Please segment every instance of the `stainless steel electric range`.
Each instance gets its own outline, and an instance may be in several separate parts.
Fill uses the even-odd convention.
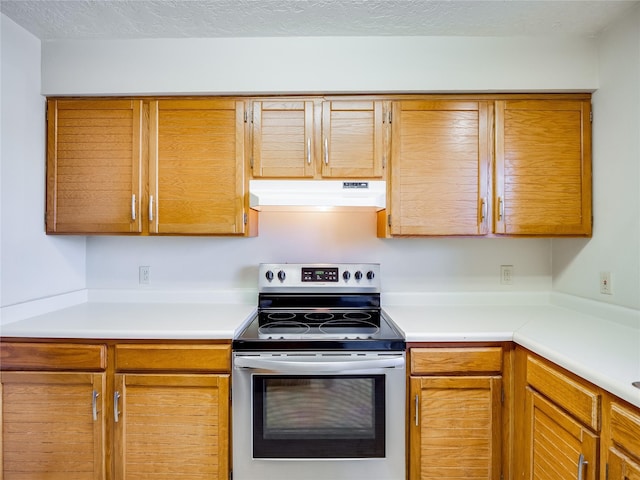
[[[380,266],[376,264],[263,264],[259,266],[258,311],[233,341],[233,480],[272,480],[286,478],[301,480],[397,480],[405,477],[405,341],[401,331],[383,312],[380,305]]]

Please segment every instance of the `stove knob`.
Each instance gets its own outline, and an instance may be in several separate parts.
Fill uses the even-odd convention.
[[[367,279],[369,280],[373,280],[375,276],[374,272],[372,271],[368,271],[366,275]]]
[[[265,275],[266,279],[270,282],[273,280],[274,276],[274,275],[273,271],[269,270],[268,270]]]
[[[351,275],[349,271],[344,271],[342,276],[345,281],[348,281],[350,279]]]
[[[361,271],[356,271],[355,274],[355,279],[357,280],[361,280],[363,275]]]
[[[282,281],[284,281],[286,277],[286,276],[285,272],[282,270],[280,270],[277,275],[279,280]]]

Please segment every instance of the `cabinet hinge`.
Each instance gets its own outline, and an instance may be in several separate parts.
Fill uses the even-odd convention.
[[[505,398],[505,392],[504,388],[501,388],[501,403],[504,404]]]
[[[243,219],[244,225],[247,225],[248,221],[248,216],[246,212],[243,215]]]
[[[388,115],[388,123],[391,124],[392,122],[392,112],[393,111],[389,110]]]
[[[254,159],[252,154],[250,157],[250,162],[249,160],[250,166],[250,168],[253,169],[254,163]]]
[[[590,122],[593,122],[593,111],[590,111]]]
[[[609,478],[609,465],[607,462],[605,465],[605,480],[608,480]]]
[[[392,223],[391,219],[391,215],[389,213],[388,218],[388,226],[391,227]]]
[[[229,480],[233,480],[233,473],[230,469],[229,474]]]
[[[247,123],[248,121],[248,110],[245,110],[244,113],[244,122]]]

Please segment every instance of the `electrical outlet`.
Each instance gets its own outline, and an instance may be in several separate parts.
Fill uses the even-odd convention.
[[[612,289],[611,272],[600,272],[600,293],[603,294],[612,295],[613,293]]]
[[[149,284],[150,282],[150,267],[148,266],[139,266],[139,284]]]
[[[513,265],[501,265],[500,268],[500,283],[504,285],[511,285],[513,282]]]

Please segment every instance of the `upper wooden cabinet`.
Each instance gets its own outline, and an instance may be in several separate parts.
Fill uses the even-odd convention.
[[[47,194],[46,229],[48,233],[141,233],[140,205],[142,194],[141,174],[142,170],[142,100],[48,100]]]
[[[487,101],[455,100],[408,100],[395,102],[393,106],[391,183],[390,206],[391,210],[390,233],[394,235],[480,235],[489,232],[487,219],[490,151],[489,105]]]
[[[239,234],[244,232],[244,102],[228,99],[169,99],[150,101],[149,196],[150,233],[185,234]]]
[[[245,147],[244,101],[225,98],[202,98],[140,100],[132,99],[52,99],[48,101],[47,233],[112,234],[221,234],[240,235],[249,232],[244,169]]]
[[[340,100],[300,99],[266,99],[252,102],[251,155],[252,174],[254,178],[316,178],[320,177],[343,178],[383,178],[386,160],[388,115],[384,108],[389,104],[381,100]]]
[[[591,235],[591,142],[590,101],[581,99],[575,100],[557,100],[500,100],[496,102],[495,113],[496,146],[494,219],[496,234],[547,235]]]

